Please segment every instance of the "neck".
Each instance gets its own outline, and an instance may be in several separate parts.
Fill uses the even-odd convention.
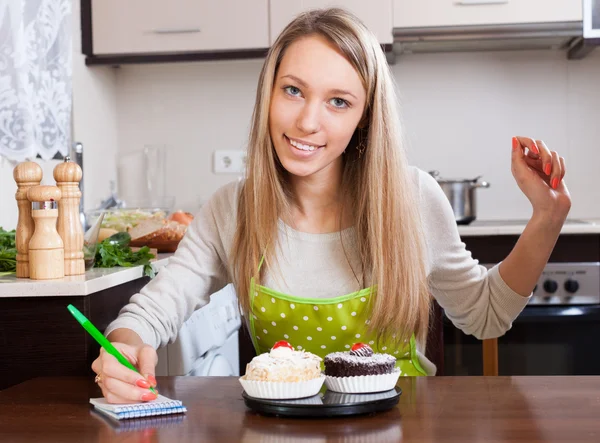
[[[289,181],[293,199],[291,209],[291,225],[299,231],[313,233],[322,233],[335,232],[350,226],[351,222],[346,214],[347,209],[341,187],[343,162],[339,161],[308,177],[289,176]]]

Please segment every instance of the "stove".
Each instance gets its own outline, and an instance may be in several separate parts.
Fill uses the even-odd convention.
[[[554,248],[552,259],[543,269],[528,304],[514,321],[510,329],[498,339],[498,362],[500,375],[600,375],[600,353],[594,352],[600,332],[600,227],[598,223],[575,219],[565,221],[566,233],[579,235],[561,235]],[[484,258],[480,262],[489,269],[507,255],[514,245],[515,237],[520,234],[528,220],[475,220],[470,226],[481,228],[483,237],[465,236],[467,248],[475,252],[472,256]],[[450,321],[446,319],[444,329],[444,339],[445,375],[481,375],[482,347],[479,341],[457,329]]]
[[[600,304],[600,263],[548,263],[545,267],[539,280],[534,290],[533,295],[529,303],[531,305],[596,305]]]

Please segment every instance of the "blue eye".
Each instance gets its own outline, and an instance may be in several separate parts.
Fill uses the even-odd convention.
[[[292,96],[297,97],[301,95],[301,93],[300,89],[294,86],[286,86],[283,88],[286,93]]]
[[[347,101],[343,99],[339,98],[334,98],[330,100],[330,102],[333,106],[337,108],[342,109],[349,107],[349,105]]]

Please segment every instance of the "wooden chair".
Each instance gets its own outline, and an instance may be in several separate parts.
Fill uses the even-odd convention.
[[[443,310],[434,299],[431,316],[430,327],[427,339],[426,350],[426,357],[437,366],[437,375],[444,375],[444,349],[443,326]],[[482,341],[483,353],[483,376],[498,376],[498,345],[497,338],[492,339],[486,339]]]
[[[444,353],[443,318],[443,312],[440,306],[434,301],[431,315],[430,328],[427,339],[426,350],[426,357],[437,366],[437,375],[444,375]],[[483,340],[483,375],[490,376],[498,376],[498,362],[497,339]],[[256,355],[248,332],[243,323],[239,333],[240,374],[244,374],[246,369],[246,364]]]

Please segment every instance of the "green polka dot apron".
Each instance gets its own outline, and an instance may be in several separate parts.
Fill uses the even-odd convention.
[[[311,352],[323,358],[331,352],[349,351],[352,345],[357,342],[368,343],[375,352],[391,354],[397,359],[396,365],[404,376],[418,376],[427,375],[421,366],[417,355],[416,342],[414,334],[408,342],[396,346],[391,343],[378,342],[374,334],[368,332],[370,308],[370,300],[375,291],[369,288],[334,298],[311,298],[297,297],[279,292],[264,286],[256,284],[252,277],[250,283],[251,310],[249,323],[252,339],[257,355],[268,352],[277,341],[286,340],[296,349]]]

